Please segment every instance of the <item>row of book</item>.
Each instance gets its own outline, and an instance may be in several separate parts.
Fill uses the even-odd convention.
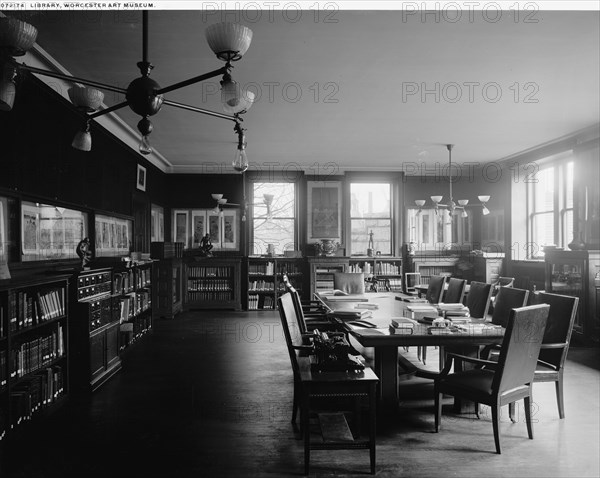
[[[233,290],[225,291],[202,291],[188,290],[187,295],[187,299],[189,302],[204,301],[228,301],[233,300]]]
[[[248,263],[248,273],[255,275],[274,275],[274,262],[269,262],[265,263]]]
[[[119,316],[120,322],[125,322],[140,314],[151,307],[151,292],[147,289],[141,289],[135,292],[131,292],[115,299],[119,302],[119,305],[114,307],[119,310]]]
[[[151,283],[151,268],[134,268],[119,272],[115,272],[113,275],[113,285],[112,289],[114,295],[122,294],[126,294],[140,288],[148,287]]]
[[[249,281],[248,288],[249,291],[274,291],[275,289],[275,283],[271,280],[272,281],[266,280],[268,281],[262,280],[257,280],[253,281]]]
[[[58,398],[64,394],[64,378],[63,369],[60,365],[55,365],[36,372],[23,379],[11,390],[9,399],[11,402],[11,423],[7,424],[8,417],[0,418],[0,438],[5,435],[7,427],[13,428],[21,423],[32,419],[35,414],[55,402]],[[4,421],[4,434],[3,431],[3,426],[2,421]]]
[[[231,267],[227,266],[214,267],[204,266],[190,266],[188,270],[188,276],[193,277],[231,277]]]
[[[278,262],[277,267],[277,273],[280,274],[297,275],[302,274],[302,266],[296,263],[292,262]]]
[[[262,296],[262,302],[261,300],[261,296],[257,295],[248,295],[248,310],[271,309],[275,309],[275,299],[271,296]]]
[[[120,350],[123,350],[135,342],[145,334],[151,330],[152,325],[151,316],[146,316],[144,317],[139,317],[134,320],[133,321],[121,324],[120,329],[121,335],[120,346]]]
[[[41,335],[30,340],[24,341],[12,347],[9,353],[8,362],[9,368],[9,375],[11,379],[22,377],[39,369],[46,366],[53,361],[65,354],[65,348],[63,326],[59,323],[55,330],[48,334]]]
[[[9,293],[6,305],[6,313],[3,305],[0,309],[0,321],[2,329],[4,328],[4,316],[8,316],[10,332],[13,332],[22,330],[65,315],[66,311],[65,306],[65,288],[58,288],[40,292],[18,291]],[[0,336],[4,336],[4,331],[1,331]]]
[[[188,279],[187,284],[188,291],[215,292],[222,292],[231,290],[231,284],[229,279],[216,280],[204,279]]]
[[[399,278],[390,278],[386,280],[390,291],[392,291],[397,292],[402,291],[402,280]]]

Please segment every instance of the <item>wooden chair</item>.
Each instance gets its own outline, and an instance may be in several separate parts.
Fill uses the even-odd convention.
[[[524,398],[526,420],[529,439],[533,439],[531,409],[533,377],[545,329],[550,306],[543,304],[516,308],[511,311],[497,362],[489,361],[448,353],[448,360],[441,374],[435,381],[435,432],[439,431],[442,408],[441,397],[446,394],[476,402],[476,407],[481,403],[491,407],[494,439],[497,453],[501,453],[499,430],[499,408]],[[449,374],[452,363],[455,358],[475,364],[478,368]]]
[[[444,276],[431,276],[426,293],[426,299],[429,303],[436,304],[441,302],[444,293],[446,277]]]
[[[448,282],[448,286],[443,296],[443,302],[448,303],[462,303],[464,297],[466,286],[466,280],[451,277]]]
[[[335,272],[333,277],[334,281],[334,289],[336,289],[349,294],[365,294],[365,280],[364,273],[342,272]]]
[[[466,297],[466,306],[469,307],[470,316],[476,318],[486,318],[489,309],[491,294],[492,296],[492,284],[482,283],[483,282],[471,281],[469,291]]]
[[[527,290],[509,287],[500,287],[496,299],[491,322],[496,325],[501,325],[502,327],[506,327],[512,309],[526,306],[528,301],[529,291]]]
[[[580,298],[550,293],[538,293],[533,295],[532,304],[546,304],[550,305],[550,310],[537,365],[534,375],[534,382],[555,382],[558,411],[560,419],[565,418],[563,388],[563,376],[565,360],[567,355],[574,322]],[[514,404],[510,404],[510,417],[514,419]]]
[[[291,282],[286,274],[282,274],[282,283],[284,284],[286,291],[291,293],[296,296],[294,301],[299,314],[301,312],[304,317],[323,317],[328,311],[323,306],[321,302],[314,300],[301,300],[300,295]]]

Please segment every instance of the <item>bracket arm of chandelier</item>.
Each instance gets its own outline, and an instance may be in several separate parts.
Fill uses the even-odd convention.
[[[216,70],[182,81],[155,91],[155,94],[160,95],[200,82],[204,81],[208,79],[223,75],[228,72],[228,68],[225,66]]]
[[[215,117],[232,121],[236,122],[241,121],[241,118],[236,117],[238,116],[229,115],[198,107],[177,102],[169,100],[164,100],[163,103],[164,104],[186,110]]]
[[[112,106],[88,115],[87,116],[88,120],[93,119],[98,117],[112,112],[122,108],[128,106],[128,101],[124,101],[124,102],[119,103]]]
[[[127,90],[126,89],[95,81],[73,76],[51,71],[27,65],[24,63],[20,63],[13,61],[13,65],[18,69],[41,75],[55,78],[71,82],[80,83],[86,85],[118,93],[125,94]]]

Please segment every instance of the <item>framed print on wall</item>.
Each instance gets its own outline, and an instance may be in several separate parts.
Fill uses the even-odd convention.
[[[207,226],[207,210],[191,210],[192,226],[192,247],[200,247],[201,240],[208,231]]]
[[[329,182],[321,181],[307,181],[307,208],[308,214],[307,235],[308,241],[327,239],[337,239],[341,241],[342,235],[342,227],[341,223],[342,213],[342,183],[338,181]]]
[[[210,214],[209,212],[208,217],[208,231],[207,231],[210,235],[210,239],[214,249],[221,249],[221,218],[220,214]]]
[[[146,191],[146,168],[138,164],[137,169],[137,185],[136,183],[137,189],[138,189],[142,191]]]
[[[175,210],[173,213],[173,235],[175,242],[180,242],[184,244],[184,248],[189,248],[188,235],[188,211],[184,210]]]
[[[239,249],[238,227],[238,210],[229,209],[224,211],[222,217],[222,249],[230,249],[235,250]]]

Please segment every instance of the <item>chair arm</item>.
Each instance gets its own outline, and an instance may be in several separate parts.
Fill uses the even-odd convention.
[[[294,345],[291,347],[295,350],[304,351],[310,351],[314,350],[314,347],[311,345]]]
[[[565,347],[568,346],[568,343],[546,343],[548,344],[543,344],[541,345],[541,349],[560,349]]]
[[[486,366],[493,368],[497,367],[498,363],[493,361],[485,360],[453,353],[448,353],[447,358],[459,359],[463,361],[473,363],[477,365]]]

